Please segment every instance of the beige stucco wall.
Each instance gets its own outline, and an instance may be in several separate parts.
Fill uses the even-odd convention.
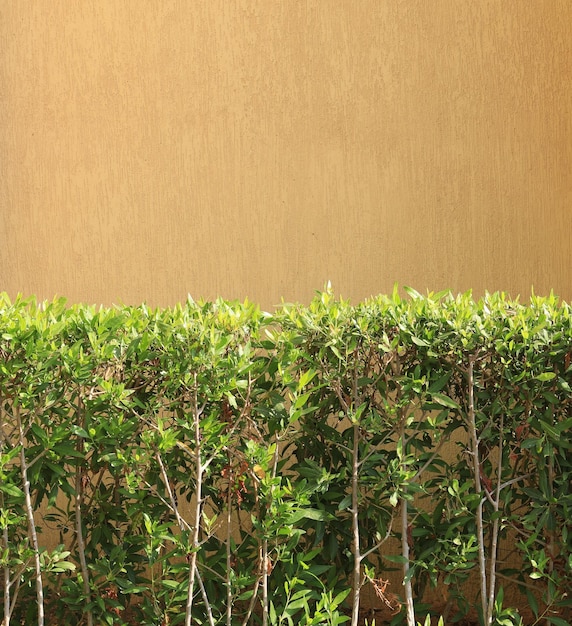
[[[249,297],[269,308],[283,297],[305,301],[329,279],[338,293],[356,299],[391,289],[395,281],[421,289],[503,290],[528,295],[532,284],[540,294],[553,289],[567,299],[572,298],[570,255],[572,251],[572,3],[568,0],[137,0],[0,1],[0,289],[47,297],[62,293],[74,301],[171,304],[186,297]]]

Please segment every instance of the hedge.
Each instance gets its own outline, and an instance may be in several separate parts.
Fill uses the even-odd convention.
[[[499,292],[474,301],[470,293],[454,296],[449,293],[379,296],[353,306],[325,289],[307,306],[285,304],[269,315],[250,303],[188,301],[172,308],[68,306],[62,298],[43,303],[0,295],[0,559],[4,624],[174,624],[358,625],[363,586],[370,585],[396,622],[414,623],[429,613],[428,592],[437,587],[447,595],[446,620],[460,620],[476,605],[481,624],[519,624],[518,607],[504,601],[506,588],[519,589],[534,623],[569,624],[572,601],[571,462],[572,392],[572,321],[570,305],[552,296],[522,304]]]

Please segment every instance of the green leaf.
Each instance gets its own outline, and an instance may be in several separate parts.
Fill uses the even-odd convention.
[[[32,423],[34,424],[31,424],[30,429],[41,443],[46,446],[47,446],[48,440],[47,434],[46,434],[45,430],[36,424]]]
[[[551,380],[557,376],[554,372],[544,372],[535,377],[536,380],[543,382]]]
[[[552,404],[556,405],[560,403],[560,401],[556,395],[550,391],[543,391],[542,396],[551,404]]]
[[[124,594],[139,594],[144,593],[148,591],[148,587],[144,586],[140,586],[132,584],[128,581],[123,582],[122,578],[121,587],[121,592]],[[118,580],[120,579],[115,579]]]
[[[545,616],[546,621],[551,623],[555,625],[556,626],[570,626],[570,623],[566,620],[562,618],[554,616]]]
[[[348,416],[353,425],[354,424],[359,423],[363,414],[368,407],[368,403],[364,402],[354,412],[350,409],[348,412]]]
[[[347,597],[350,593],[352,589],[346,589],[337,594],[333,600],[333,604],[335,608],[336,607],[340,605]]]
[[[442,376],[435,381],[430,385],[428,390],[429,394],[434,394],[442,390],[450,379],[451,374],[452,373],[448,372]]]
[[[269,615],[271,624],[276,624],[277,622],[277,616],[275,607],[273,602],[271,600],[270,602],[269,611]]]
[[[294,512],[289,516],[288,523],[290,524],[294,524],[304,518],[309,519],[316,521],[331,521],[336,517],[324,510],[309,508],[306,509],[302,509]]]
[[[316,376],[317,372],[316,370],[309,370],[302,373],[299,380],[298,385],[298,390],[302,389],[311,382],[314,377]]]
[[[55,571],[75,571],[76,569],[76,565],[70,562],[64,561],[59,561],[53,566],[52,570]]]
[[[408,561],[405,557],[401,555],[393,554],[394,555],[386,554],[388,555],[383,555],[383,558],[388,561],[392,563],[396,563],[401,564],[408,563]]]
[[[419,300],[423,299],[423,296],[417,291],[413,288],[408,286],[404,286],[403,289],[413,300]]]
[[[455,409],[459,410],[461,408],[459,404],[449,397],[443,394],[439,393],[432,393],[432,399],[439,404],[448,408]]]
[[[241,601],[248,600],[253,596],[254,592],[253,590],[247,590],[237,596],[237,600]]]
[[[308,392],[299,395],[296,397],[293,403],[291,411],[292,413],[297,410],[302,408],[305,405],[309,398],[311,394],[312,393]]]
[[[14,485],[9,483],[0,483],[0,490],[9,495],[15,497],[20,498],[24,498],[24,492]]]
[[[329,347],[337,358],[341,361],[343,359],[342,355],[339,350],[335,345],[331,344]]]
[[[341,511],[348,509],[351,505],[352,501],[352,494],[347,494],[338,505],[338,510]]]
[[[167,579],[163,579],[161,582],[163,586],[169,589],[175,589],[179,588],[180,584],[178,581],[174,580]]]
[[[71,432],[75,435],[82,438],[89,438],[87,431],[83,428],[73,424],[70,428]]]
[[[539,609],[537,600],[533,593],[528,589],[526,589],[526,594],[529,605],[533,612],[536,618],[539,614]]]

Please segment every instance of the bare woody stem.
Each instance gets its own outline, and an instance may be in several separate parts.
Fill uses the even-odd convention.
[[[363,558],[361,551],[359,529],[359,475],[360,467],[359,446],[361,439],[361,428],[358,420],[354,418],[353,431],[352,462],[351,484],[352,506],[351,512],[352,518],[352,551],[354,559],[352,581],[353,592],[351,622],[351,626],[358,626],[362,581],[362,575],[361,566]],[[356,367],[353,372],[352,389],[352,402],[355,411],[359,407],[358,386],[358,373]],[[337,393],[346,414],[350,415],[350,408],[344,398],[339,387]],[[358,353],[356,348],[354,356]]]
[[[75,487],[76,492],[74,501],[75,509],[75,523],[77,540],[77,544],[81,570],[82,572],[84,594],[86,603],[89,605],[91,601],[89,574],[85,553],[85,544],[83,536],[82,519],[82,504],[83,498],[82,475],[81,468],[76,468]],[[88,608],[87,615],[87,622],[88,626],[93,626],[93,612]]]
[[[195,462],[196,484],[196,499],[193,524],[193,532],[191,548],[188,582],[187,601],[185,619],[185,626],[191,626],[192,622],[192,613],[194,589],[194,584],[196,573],[199,544],[199,539],[202,505],[202,486],[204,469],[201,457],[201,440],[200,417],[196,387],[197,382],[195,374],[195,387],[193,395],[193,404],[192,408],[195,443],[194,458]]]
[[[226,522],[227,526],[226,531],[226,595],[227,599],[226,606],[226,626],[232,626],[232,615],[233,597],[231,580],[232,562],[232,547],[231,545],[232,535],[232,476],[229,469],[229,482],[227,496],[227,511]],[[229,454],[229,468],[230,466],[230,452]]]
[[[468,405],[469,433],[471,445],[471,454],[473,462],[473,472],[476,492],[479,496],[479,501],[476,519],[479,563],[481,596],[481,604],[483,619],[487,618],[488,613],[486,561],[484,541],[483,514],[483,509],[484,499],[482,491],[480,472],[479,439],[478,439],[476,423],[476,414],[474,400],[474,365],[475,359],[472,355],[469,359],[468,374]]]
[[[18,405],[14,410],[14,414],[16,418],[19,435],[21,474],[25,499],[25,506],[30,538],[32,544],[35,568],[37,607],[38,614],[37,619],[38,626],[44,626],[44,602],[43,585],[38,541],[30,492],[30,485],[27,473],[27,464],[25,454],[25,437],[21,419],[20,408]]]
[[[493,503],[493,509],[495,515],[492,530],[489,570],[489,585],[488,608],[486,619],[486,624],[492,624],[493,612],[495,596],[496,576],[497,551],[500,520],[498,515],[500,504],[500,494],[502,487],[502,468],[504,417],[502,413],[500,418],[497,469],[497,481]]]
[[[75,514],[75,521],[77,544],[81,570],[82,571],[83,585],[85,600],[88,606],[91,602],[89,570],[87,564],[85,553],[85,543],[83,535],[82,520],[83,490],[83,473],[81,465],[77,465],[75,473],[75,496],[74,500]],[[93,626],[93,613],[89,607],[86,614],[88,626]],[[83,442],[78,439],[77,448],[78,452],[83,456],[84,450]],[[82,414],[81,423],[85,427],[83,416],[83,412],[81,412],[81,399],[78,402],[78,409]]]
[[[155,456],[159,465],[163,480],[168,493],[170,507],[174,513],[180,530],[183,531],[188,527],[188,525],[180,514],[175,497],[171,487],[165,467],[159,452],[157,452]],[[205,605],[207,612],[207,616],[210,624],[214,626],[214,620],[207,593],[201,578],[199,570],[195,568],[195,574]],[[203,465],[203,470],[204,472],[205,465]]]
[[[178,525],[181,531],[184,531],[186,527],[186,524],[179,512],[176,500],[172,490],[164,464],[161,456],[159,452],[156,453],[156,458],[159,465],[164,484],[168,494],[170,507],[175,515]]]
[[[262,616],[262,626],[268,626],[269,610],[268,583],[269,556],[268,553],[268,541],[265,537],[262,542],[261,555],[262,553],[261,561],[262,573],[261,577],[263,613]]]
[[[10,574],[10,570],[7,563],[4,567],[4,587],[3,591],[4,603],[4,613],[3,626],[9,626],[11,613],[10,608],[10,589],[11,585]],[[3,546],[5,550],[8,550],[9,544],[8,527],[6,524],[3,529]],[[3,502],[1,502],[3,506]]]
[[[10,588],[11,586],[10,571],[8,564],[6,564],[3,569],[4,579],[3,598],[4,602],[4,618],[1,626],[9,626],[11,613],[10,608]],[[4,550],[8,551],[9,547],[9,541],[8,526],[6,523],[3,528],[2,537]],[[2,422],[3,404],[2,399],[0,396],[0,430],[1,428]],[[2,429],[0,431],[0,453],[4,438]],[[0,494],[0,506],[4,508],[4,498],[3,494]]]
[[[359,521],[359,451],[360,431],[359,424],[355,423],[353,427],[352,473],[351,493],[352,495],[352,551],[354,559],[353,572],[353,584],[352,582],[353,591],[351,626],[358,626],[360,602],[360,593],[362,584],[361,575],[361,566],[362,556],[360,550]]]
[[[267,626],[269,617],[269,604],[268,585],[271,568],[267,537],[265,536],[262,542],[261,551],[261,564],[262,570],[261,574],[262,598],[262,626]],[[272,479],[275,479],[277,475],[280,437],[276,434],[275,439],[275,447],[272,465]],[[272,501],[274,496],[274,486],[272,482],[270,489],[269,505]]]
[[[410,552],[408,532],[409,521],[408,510],[408,504],[405,491],[401,498],[401,535],[404,581],[405,597],[407,616],[407,622],[408,626],[415,626],[415,619],[412,584],[409,576],[410,564]],[[402,408],[400,418],[400,431],[401,447],[403,458],[404,460],[406,455],[406,438],[405,429],[406,417],[405,412]],[[406,462],[403,460],[401,465],[402,470],[406,471]]]

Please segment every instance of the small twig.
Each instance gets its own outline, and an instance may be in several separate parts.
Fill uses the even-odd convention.
[[[38,461],[43,457],[49,452],[49,449],[45,449],[41,452],[28,463],[28,469],[29,469]]]
[[[496,576],[516,585],[518,587],[524,587],[536,592],[538,592],[538,587],[532,584],[527,583],[523,581],[516,580],[505,575],[499,572],[497,572]]]
[[[185,531],[185,525],[189,530],[190,527],[181,516],[179,512],[177,504],[173,493],[170,484],[163,462],[161,456],[159,452],[156,453],[156,458],[160,467],[161,473],[167,492],[169,496],[170,503],[170,507],[175,515],[178,525],[181,531]]]
[[[258,588],[260,584],[261,580],[261,576],[259,575],[256,580],[254,587],[253,592],[246,615],[243,621],[241,626],[247,626],[255,606],[258,592]],[[261,563],[261,558],[259,555],[259,560]]]
[[[206,590],[205,588],[198,568],[195,571],[196,578],[204,601],[208,619],[210,626],[215,626],[214,620],[211,607]]]
[[[347,452],[351,454],[352,453],[352,449],[338,442],[330,442],[331,444],[332,445]]]
[[[386,591],[389,581],[380,578],[376,579],[370,577],[366,577],[373,586],[377,596],[392,612],[396,612],[400,609],[400,605],[393,593],[388,595]],[[396,601],[396,605],[393,604],[392,601]]]
[[[387,531],[384,537],[380,540],[372,547],[365,552],[361,554],[361,561],[365,560],[368,556],[378,550],[389,538],[391,533],[393,521],[393,517],[392,517]]]
[[[148,481],[143,481],[144,485],[149,488],[149,491],[155,495],[167,508],[175,513],[175,510],[173,510],[173,505],[157,492],[155,485],[151,485]],[[187,523],[182,517],[181,519],[187,531],[188,530],[192,530],[192,526]]]
[[[505,482],[500,485],[500,491],[509,486],[515,483],[525,479],[532,475],[529,473],[524,475],[511,479]],[[488,490],[485,489],[484,491],[487,499],[491,505],[495,506],[495,501],[492,497]]]
[[[430,456],[420,469],[416,473],[411,480],[411,482],[416,481],[419,476],[426,470],[438,455],[441,448],[445,442],[445,439],[442,439],[439,443],[433,454],[430,455]]]

